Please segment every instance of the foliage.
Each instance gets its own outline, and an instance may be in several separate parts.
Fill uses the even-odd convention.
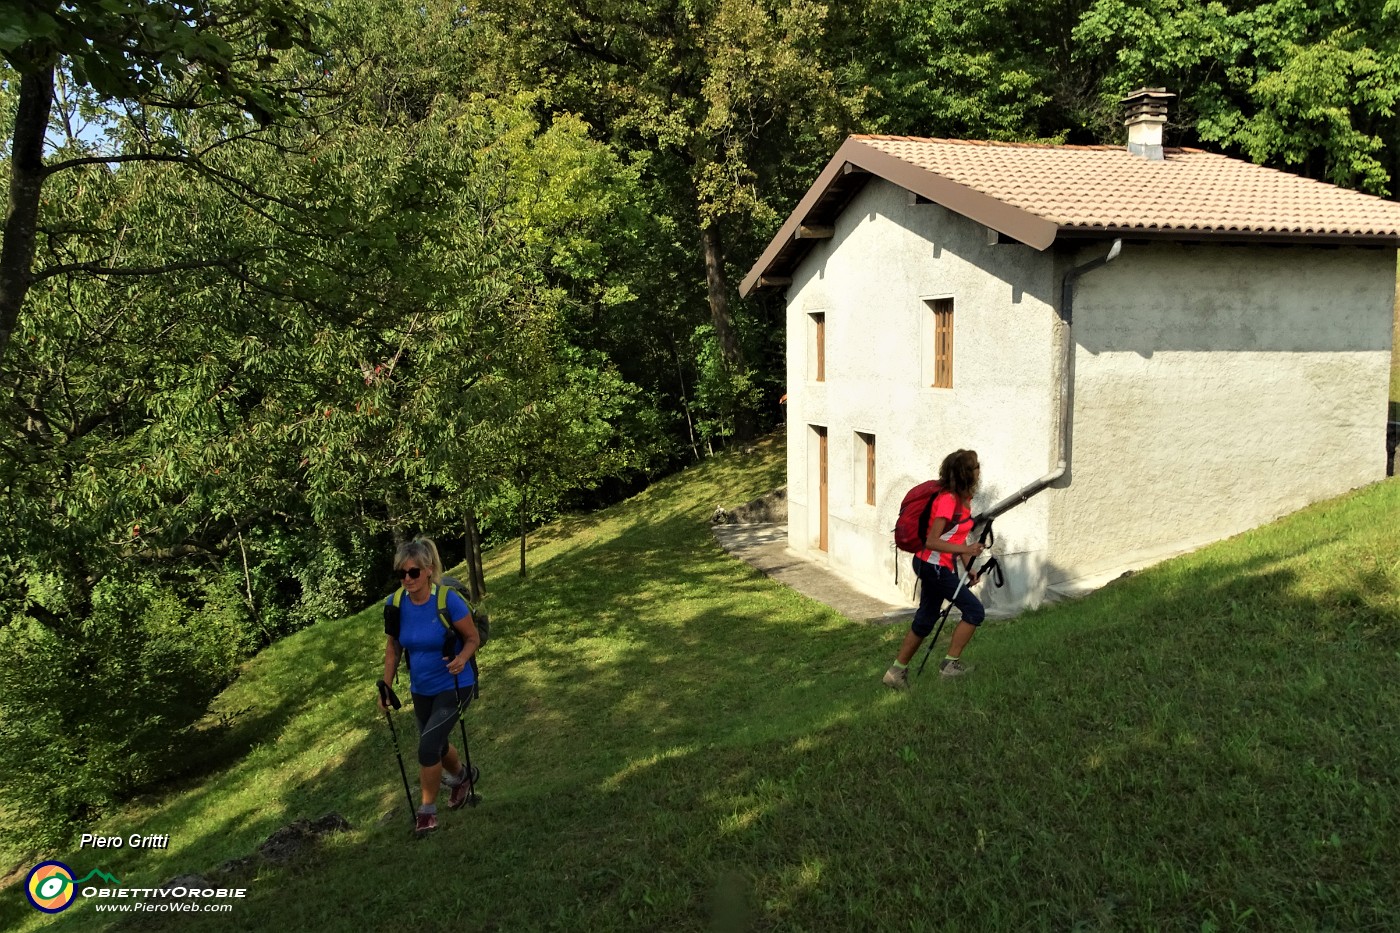
[[[235,596],[232,579],[216,579],[198,590],[199,579],[179,574],[170,579],[140,572],[122,576],[108,575],[86,595],[60,575],[44,574],[31,578],[29,611],[0,627],[0,656],[5,658],[6,675],[0,685],[0,804],[14,819],[5,834],[48,846],[65,842],[73,828],[89,823],[102,809],[182,769],[181,756],[188,753],[191,731],[251,647],[245,608]]]
[[[1145,4],[1120,0],[1096,0],[1075,28],[1077,59],[1105,62],[1104,93],[1113,94],[1142,84],[1167,85],[1182,96],[1174,121],[1183,136],[1237,151],[1252,161],[1293,169],[1333,183],[1385,195],[1400,164],[1400,133],[1394,117],[1400,89],[1400,9],[1391,3],[1266,0],[1234,4],[1158,0]]]
[[[593,488],[603,480],[648,467],[661,450],[663,434],[659,415],[640,398],[639,390],[629,385],[598,354],[588,360],[576,351],[565,351],[558,362],[533,366],[528,376],[513,381],[514,411],[490,428],[510,469],[496,499],[487,505],[484,515],[518,515],[521,521],[522,547],[526,524],[552,517],[568,493]]]
[[[872,5],[863,50],[871,59],[870,80],[876,95],[867,106],[872,125],[886,132],[922,136],[1025,141],[1062,141],[1066,136],[1079,134],[1092,101],[1093,75],[1070,58],[1070,31],[1087,4],[1083,0],[1037,3],[1009,0],[970,5],[944,0],[919,0]]]
[[[645,155],[645,184],[689,254],[688,266],[706,282],[703,292],[691,285],[686,301],[651,327],[678,364],[670,395],[684,399],[686,376],[697,369],[694,358],[680,359],[699,317],[696,305],[702,300],[725,364],[741,372],[751,367],[740,335],[748,308],[732,306],[734,273],[763,235],[777,226],[780,204],[771,195],[789,191],[792,153],[804,149],[830,149],[850,125],[858,90],[843,85],[847,70],[826,67],[828,7],[803,0],[714,0],[680,4],[656,0],[612,0],[582,9],[570,3],[521,4],[513,0],[477,0],[472,9],[493,78],[503,84],[538,91],[549,109],[580,113],[601,137],[635,158]],[[657,347],[649,355],[662,361],[668,354]]]
[[[698,369],[695,397],[696,430],[707,444],[731,437],[735,434],[738,419],[742,412],[757,409],[761,392],[751,371],[737,371],[726,365],[714,337],[713,329],[708,325],[701,325],[692,336],[692,346]]]
[[[236,104],[264,124],[292,112],[293,96],[282,93],[261,74],[277,61],[278,51],[311,46],[310,18],[298,0],[197,0],[188,3],[169,0],[105,0],[88,3],[61,3],[56,0],[18,0],[0,9],[0,55],[22,75],[50,68],[61,58],[73,80],[109,100],[147,100],[168,107],[204,106],[223,99]]]

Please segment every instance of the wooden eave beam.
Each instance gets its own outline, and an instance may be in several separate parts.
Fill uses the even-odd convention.
[[[847,139],[819,175],[742,281],[739,294],[747,298],[763,281],[781,278],[801,261],[811,238],[800,235],[803,226],[815,229],[832,225],[819,222],[833,219],[870,177],[876,175],[1040,251],[1052,245],[1059,227],[1054,221],[1035,215],[872,147],[858,137]]]

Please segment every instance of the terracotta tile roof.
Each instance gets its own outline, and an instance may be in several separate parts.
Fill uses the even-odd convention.
[[[1198,149],[1166,149],[1162,161],[1137,156],[1122,146],[1062,146],[865,135],[849,137],[825,167],[741,283],[741,294],[748,295],[756,288],[785,284],[796,265],[870,176],[882,178],[1038,250],[1048,249],[1060,236],[1130,236],[1400,247],[1400,204]]]
[[[1136,156],[1120,146],[1055,146],[882,136],[854,136],[861,143],[1069,229],[1091,229],[1349,235],[1400,235],[1400,204],[1232,158],[1195,149],[1166,149],[1162,162]]]

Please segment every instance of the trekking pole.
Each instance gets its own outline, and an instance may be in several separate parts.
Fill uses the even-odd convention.
[[[457,696],[459,725],[461,733],[463,758],[466,770],[466,780],[468,787],[467,804],[474,807],[480,803],[480,796],[476,794],[474,787],[474,778],[464,721],[466,708],[462,701],[461,691],[458,676],[454,674],[454,686]]]
[[[405,767],[402,758],[400,746],[389,709],[385,708],[384,712],[390,729],[400,770],[407,801],[410,821],[416,830],[416,815]],[[380,680],[377,685],[381,701],[387,706],[391,706],[396,711],[401,708],[401,702],[392,689],[385,681]]]
[[[463,702],[459,674],[453,674],[454,688],[457,701],[457,710],[463,747],[462,751],[466,772],[466,779],[468,791],[466,803],[473,807],[480,803],[480,797],[475,792],[473,775],[465,726],[465,714],[468,703]],[[449,652],[456,647],[457,642],[452,631],[445,637],[443,648],[444,660],[451,656]]]
[[[954,606],[954,602],[974,572],[975,559],[967,564],[965,575],[960,576],[957,587],[940,615],[937,625],[927,645],[924,656],[915,675],[921,675],[925,667],[944,625]],[[989,549],[995,540],[992,530],[992,522],[988,521],[979,537],[979,542]],[[990,557],[984,568],[984,573],[997,565],[994,557]]]
[[[921,675],[924,669],[946,621],[954,605],[953,601],[959,593],[964,581],[960,578],[958,586],[953,595],[940,615],[935,629],[928,643],[924,656],[915,675]],[[969,576],[971,571],[969,567]]]

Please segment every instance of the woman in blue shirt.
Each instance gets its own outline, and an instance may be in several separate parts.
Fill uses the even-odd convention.
[[[451,730],[471,699],[474,675],[470,662],[481,641],[467,602],[453,589],[447,592],[447,610],[456,639],[450,639],[437,610],[437,589],[443,570],[437,549],[431,539],[419,538],[400,546],[393,565],[402,582],[398,636],[386,632],[384,683],[393,684],[401,657],[406,657],[410,676],[410,688],[415,714],[420,728],[419,759],[422,802],[416,817],[416,834],[424,835],[437,829],[436,800],[441,782],[450,787],[449,809],[462,807],[476,776],[468,783],[466,767],[450,742]],[[389,596],[385,605],[391,605],[395,597]],[[386,709],[382,694],[379,708]]]

